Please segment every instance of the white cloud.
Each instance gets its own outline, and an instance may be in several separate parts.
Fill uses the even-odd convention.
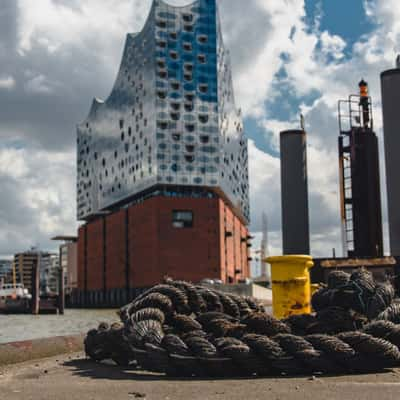
[[[281,211],[280,202],[280,160],[260,150],[255,145],[250,139],[249,144],[249,168],[250,188],[252,229],[258,232],[261,228],[261,216],[264,211],[267,214],[271,231],[280,231],[280,215]]]
[[[52,93],[53,91],[51,83],[47,80],[45,76],[41,74],[40,74],[30,79],[29,79],[25,85],[26,90],[31,93],[35,93],[48,94]]]
[[[345,42],[342,38],[327,31],[320,32],[318,17],[313,30],[306,26],[303,0],[253,0],[246,2],[245,16],[243,0],[218,0],[225,42],[231,53],[237,105],[243,109],[245,116],[253,116],[264,129],[276,151],[279,147],[279,131],[299,126],[298,115],[300,111],[305,115],[308,133],[309,153],[310,211],[313,255],[329,255],[332,247],[338,247],[340,242],[336,139],[338,134],[336,115],[337,100],[355,91],[362,75],[369,81],[372,95],[376,103],[375,122],[381,140],[379,71],[393,65],[396,53],[400,51],[400,10],[396,0],[365,0],[366,9],[376,28],[353,46],[350,59],[344,56]],[[143,0],[18,0],[18,33],[17,50],[22,60],[33,70],[32,75],[23,75],[26,91],[49,97],[58,93],[62,99],[65,93],[78,92],[80,97],[87,97],[87,109],[79,111],[83,117],[87,111],[91,97],[101,96],[112,86],[119,63],[126,33],[141,30],[152,1]],[[0,150],[0,176],[20,189],[19,202],[32,213],[43,237],[58,227],[67,228],[75,221],[75,172],[74,157],[70,151],[64,154],[42,151],[35,156],[27,151]],[[252,229],[259,233],[261,214],[264,209],[270,217],[271,245],[274,253],[280,250],[280,186],[279,159],[262,152],[250,141],[249,153],[251,188]],[[280,83],[290,87],[289,97],[321,93],[311,105],[302,105],[296,111],[285,98],[288,108],[287,116],[280,121],[275,117],[267,119],[266,101],[280,97]],[[25,247],[35,239],[34,222],[26,230],[22,222],[8,223],[4,215],[3,227],[0,231],[0,243],[21,243],[17,232],[23,232]],[[0,89],[13,89],[20,78],[10,69],[13,76],[0,77]],[[79,120],[75,114],[64,124],[74,137],[74,125]],[[277,84],[276,75],[284,67],[286,78]],[[189,0],[169,0],[176,5],[188,4]],[[54,137],[60,131],[54,122]],[[59,166],[54,170],[48,167],[53,163]],[[77,99],[71,96],[70,103],[75,104]],[[30,133],[28,124],[26,137]]]
[[[17,251],[24,250],[36,244],[48,249],[57,247],[49,240],[53,235],[64,233],[70,234],[76,233],[75,210],[75,153],[50,153],[42,150],[28,149],[2,148],[0,152],[0,183],[4,194],[0,199],[0,255],[7,255]]]
[[[0,90],[3,89],[10,90],[14,88],[16,84],[15,79],[11,76],[0,76]]]
[[[330,35],[327,31],[323,31],[320,37],[322,49],[322,53],[328,56],[332,56],[336,60],[341,60],[344,56],[343,50],[345,49],[346,43],[340,36],[336,35]]]

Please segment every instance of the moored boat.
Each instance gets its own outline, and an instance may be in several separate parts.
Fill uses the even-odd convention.
[[[32,298],[28,291],[23,284],[2,284],[0,287],[0,313],[21,313],[28,312],[30,308],[30,302]]]

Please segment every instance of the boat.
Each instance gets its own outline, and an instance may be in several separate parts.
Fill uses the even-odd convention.
[[[22,313],[30,311],[30,305],[32,296],[26,288],[24,288],[24,285],[20,283],[15,283],[11,284],[0,284],[0,313]]]

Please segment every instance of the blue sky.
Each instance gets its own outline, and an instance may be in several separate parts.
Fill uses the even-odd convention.
[[[320,25],[320,30],[326,30],[333,34],[341,36],[348,43],[348,52],[353,44],[360,39],[362,35],[369,33],[373,30],[374,24],[367,18],[365,14],[362,0],[306,0],[305,7],[307,15],[306,19],[309,26],[311,27],[315,26],[315,20],[319,21]]]
[[[245,14],[243,0],[218,0],[224,40],[231,53],[236,102],[245,117],[245,130],[249,138],[249,154],[252,231],[256,237],[255,250],[260,236],[262,211],[269,216],[271,253],[278,254],[281,250],[279,139],[280,130],[298,127],[300,112],[305,116],[308,140],[311,241],[312,254],[316,256],[330,255],[333,247],[341,250],[337,160],[337,101],[354,92],[361,77],[368,80],[375,107],[375,122],[381,151],[383,207],[385,211],[383,136],[382,132],[379,77],[380,72],[393,66],[396,55],[400,52],[400,7],[397,0],[247,0]],[[76,233],[75,178],[76,125],[86,117],[93,97],[106,98],[112,88],[118,69],[126,34],[141,30],[150,8],[151,0],[1,0],[0,17],[0,185],[7,196],[0,197],[0,257],[37,245],[47,249],[56,248],[49,238],[58,234]],[[188,0],[167,0],[173,5],[187,4]],[[385,239],[387,244],[387,230],[385,217]]]
[[[305,0],[305,15],[304,20],[306,25],[306,29],[310,32],[317,31],[321,32],[326,31],[333,35],[338,35],[346,42],[346,46],[344,50],[344,60],[351,59],[353,45],[371,32],[375,28],[375,24],[367,16],[365,12],[362,0]],[[301,104],[311,105],[321,94],[317,90],[313,91],[306,96],[298,97],[291,87],[285,83],[286,74],[284,66],[281,67],[274,77],[274,85],[281,94],[271,101],[266,98],[265,105],[266,114],[269,118],[282,120],[289,119],[295,114],[300,114],[299,108]],[[245,122],[248,136],[255,141],[257,147],[279,158],[279,153],[261,127],[257,124],[257,120],[253,118],[247,118]],[[281,57],[284,61],[287,57],[283,51]]]

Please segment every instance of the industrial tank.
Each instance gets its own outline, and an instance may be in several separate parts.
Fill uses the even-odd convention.
[[[294,254],[302,254],[306,255],[310,253],[309,224],[308,195],[307,163],[306,140],[306,134],[304,130],[289,130],[280,132],[281,170],[282,221],[283,247],[283,253],[287,255]]]
[[[400,256],[400,190],[399,171],[400,163],[399,159],[400,149],[400,65],[398,57],[397,68],[384,71],[381,75],[382,103],[384,132],[384,139],[386,166],[387,195],[391,254],[395,256]]]

